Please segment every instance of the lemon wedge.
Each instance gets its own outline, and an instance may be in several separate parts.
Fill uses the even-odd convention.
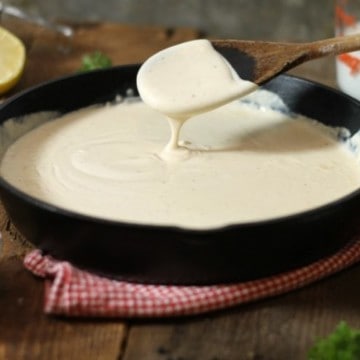
[[[25,63],[25,47],[23,43],[13,34],[0,26],[0,94],[4,93],[13,87],[19,80],[23,71]]]

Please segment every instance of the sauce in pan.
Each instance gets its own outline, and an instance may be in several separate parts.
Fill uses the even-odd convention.
[[[82,110],[64,116],[39,127],[26,134],[9,147],[1,163],[0,174],[9,182],[26,193],[60,207],[84,214],[112,220],[161,225],[174,225],[195,229],[214,228],[230,224],[257,221],[292,214],[318,206],[339,198],[358,188],[360,184],[360,168],[355,157],[323,127],[308,119],[290,117],[284,113],[247,105],[236,101],[212,111],[195,117],[183,125],[180,143],[187,155],[169,159],[163,157],[164,147],[170,136],[169,126],[161,115],[141,102],[124,102],[119,104]]]

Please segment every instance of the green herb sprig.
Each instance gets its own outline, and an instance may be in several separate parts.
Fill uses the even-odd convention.
[[[340,322],[334,331],[327,337],[318,341],[311,349],[308,354],[308,360],[360,360],[360,330],[352,329],[344,322]]]
[[[81,72],[85,72],[100,69],[108,68],[112,66],[112,62],[110,58],[105,54],[99,51],[92,52],[94,53],[84,55],[82,59],[82,63],[80,68],[79,71]]]

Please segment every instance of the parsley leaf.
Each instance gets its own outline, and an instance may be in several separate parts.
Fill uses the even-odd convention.
[[[96,51],[92,53],[84,56],[83,55],[81,68],[78,70],[81,72],[91,71],[93,70],[107,68],[112,66],[112,62],[110,58],[106,55],[100,51]]]
[[[311,349],[308,354],[308,360],[360,360],[360,330],[353,329],[348,326],[345,322],[340,322],[334,331],[327,337],[318,341]]]

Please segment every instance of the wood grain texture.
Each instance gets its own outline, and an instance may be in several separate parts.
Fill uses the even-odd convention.
[[[78,320],[72,321],[46,316],[43,312],[44,285],[42,281],[31,275],[22,265],[22,257],[29,247],[17,232],[7,217],[3,208],[0,203],[0,227],[3,237],[3,247],[0,258],[0,359],[5,360],[40,359],[38,360],[59,359],[79,360],[86,359],[117,359],[121,352],[121,346],[126,338],[127,326],[124,322],[117,320],[110,321],[88,320]]]
[[[42,311],[43,287],[42,281],[36,279],[23,268],[21,261],[15,257],[0,263],[0,330],[0,356],[1,360],[26,359],[72,359],[76,360],[87,359],[116,359],[119,354],[121,345],[127,330],[125,324],[120,321],[111,321],[103,322],[87,320],[79,321],[67,321],[46,316]]]
[[[353,35],[345,37],[336,37],[318,41],[305,43],[253,41],[237,39],[233,40],[212,40],[213,46],[233,64],[232,60],[236,63],[240,62],[241,66],[239,68],[241,77],[254,82],[258,84],[262,84],[276,76],[311,60],[322,58],[356,50],[360,49],[360,35]]]
[[[197,359],[214,360],[242,359],[247,360],[304,360],[309,349],[316,340],[332,331],[340,320],[346,320],[350,326],[360,327],[360,291],[357,285],[360,280],[360,268],[356,267],[319,283],[289,294],[224,311],[211,315],[175,321],[149,322],[134,323],[131,327],[124,360],[135,360],[139,359],[148,360],[193,360]]]

